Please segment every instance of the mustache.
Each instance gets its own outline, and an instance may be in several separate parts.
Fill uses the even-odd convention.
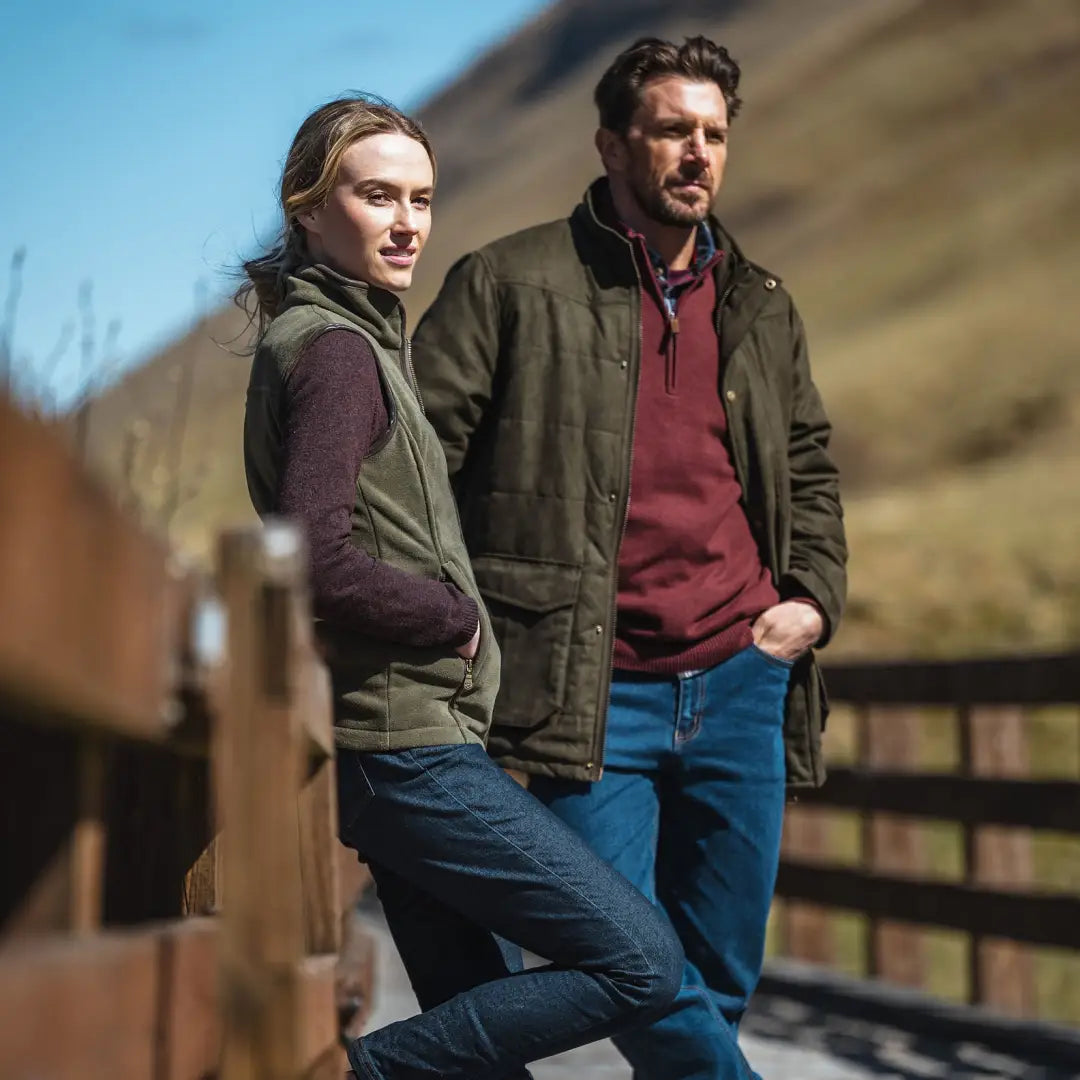
[[[669,180],[666,186],[676,186],[690,184],[698,184],[704,187],[712,188],[713,184],[712,179],[707,171],[700,171],[691,175],[681,173]]]

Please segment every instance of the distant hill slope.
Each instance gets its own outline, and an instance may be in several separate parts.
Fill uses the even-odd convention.
[[[930,653],[1053,645],[1080,639],[1080,321],[1073,299],[1080,263],[1080,10],[1074,0],[814,0],[623,0],[562,0],[467,71],[421,112],[441,154],[436,229],[407,306],[415,322],[453,259],[496,235],[568,212],[596,171],[591,88],[611,54],[640,34],[707,33],[725,42],[744,65],[745,111],[735,126],[727,181],[718,209],[750,255],[782,276],[796,297],[810,332],[816,374],[834,422],[852,542],[852,603],[837,649]],[[94,405],[93,454],[115,475],[126,423],[143,417],[151,424],[135,479],[150,501],[167,477],[161,462],[178,385],[192,372],[192,403],[183,446],[184,482],[199,493],[175,515],[174,532],[195,551],[203,549],[210,528],[248,514],[238,450],[247,362],[212,345],[240,334],[243,321],[230,310],[160,354]]]

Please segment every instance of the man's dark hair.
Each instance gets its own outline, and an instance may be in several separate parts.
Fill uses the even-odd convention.
[[[618,55],[600,79],[594,94],[601,127],[622,134],[626,132],[640,99],[640,93],[646,84],[658,78],[676,76],[699,82],[714,82],[721,89],[726,103],[729,121],[734,119],[742,103],[737,91],[741,70],[725,48],[702,36],[685,39],[681,46],[658,38],[642,38]]]

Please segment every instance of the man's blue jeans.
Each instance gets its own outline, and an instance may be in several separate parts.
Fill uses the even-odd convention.
[[[364,1080],[529,1078],[526,1063],[617,1033],[629,1024],[650,1022],[669,1008],[679,991],[684,955],[670,924],[627,880],[589,850],[583,841],[491,761],[481,745],[455,745],[372,754],[338,751],[338,779],[341,839],[369,860],[388,923],[423,1012],[365,1035],[346,1047],[353,1070]],[[523,946],[551,963],[524,971],[519,952],[505,942]]]
[[[612,685],[603,778],[594,784],[535,778],[530,789],[605,858],[668,914],[688,954],[682,985],[674,1010],[653,1025],[622,1033],[613,1040],[634,1069],[635,1080],[725,1080],[755,1076],[736,1047],[737,1027],[759,978],[763,960],[766,923],[777,871],[785,795],[785,767],[782,734],[783,712],[791,665],[752,646],[710,669],[672,678],[617,673]]]

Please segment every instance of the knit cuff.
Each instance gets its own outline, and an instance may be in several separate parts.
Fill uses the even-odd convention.
[[[449,586],[452,601],[451,624],[453,628],[453,634],[448,643],[455,648],[466,645],[471,641],[480,624],[479,607],[476,601],[462,593],[454,586]]]

